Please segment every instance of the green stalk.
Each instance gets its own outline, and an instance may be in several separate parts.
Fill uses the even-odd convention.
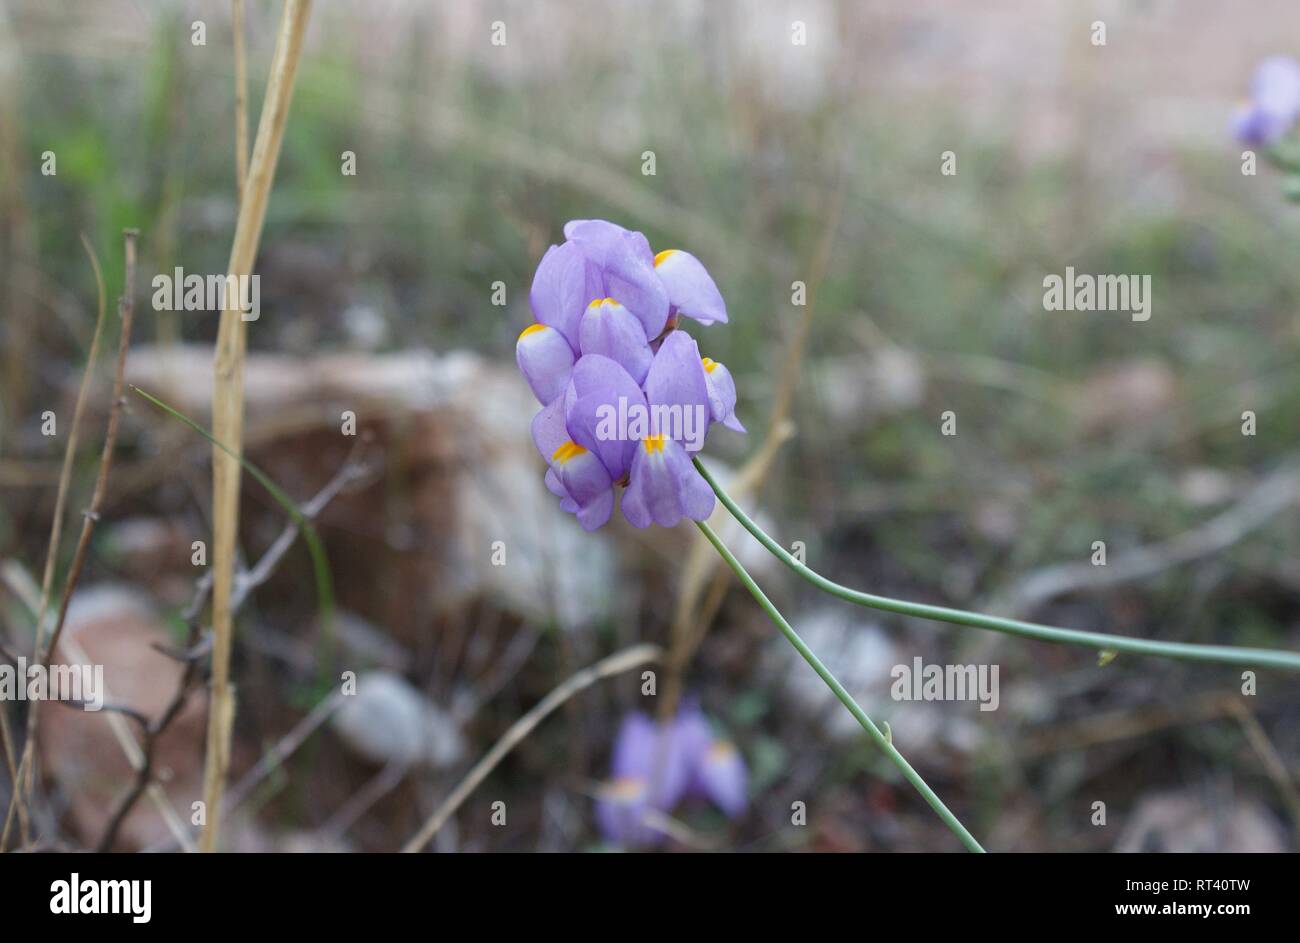
[[[829,670],[812,651],[769,600],[745,569],[706,522],[697,522],[698,527],[739,578],[750,593],[798,652],[811,666],[864,729],[872,740],[898,768],[904,777],[922,796],[969,851],[982,853],[984,849],[923,779],[873,722]]]
[[[796,559],[747,516],[696,458],[695,466],[726,508],[765,548],[812,585],[843,600],[875,609],[982,629],[1058,644],[1078,645],[1108,653],[1117,652],[1190,661],[1225,664],[1255,668],[1266,667],[1289,671],[1300,671],[1300,653],[1267,649],[1154,641],[1126,636],[1060,628],[939,606],[918,603],[860,592],[829,580]]]

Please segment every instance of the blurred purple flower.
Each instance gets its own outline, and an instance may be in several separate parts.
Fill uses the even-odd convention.
[[[703,521],[714,509],[715,497],[689,458],[703,446],[708,427],[714,422],[744,432],[735,412],[737,395],[734,380],[724,366],[700,355],[696,342],[678,327],[678,317],[689,317],[706,324],[727,321],[726,307],[716,285],[698,259],[683,250],[667,250],[654,255],[644,235],[602,220],[576,220],[565,225],[566,242],[545,252],[535,275],[529,299],[537,322],[522,331],[515,350],[520,370],[542,406],[532,423],[533,439],[547,464],[546,485],[586,530],[601,527],[612,514],[614,485],[624,485],[623,514],[635,527],[672,526],[684,517]],[[638,414],[644,421],[610,426],[611,417]]]
[[[1233,129],[1238,140],[1247,145],[1262,146],[1274,144],[1291,130],[1300,114],[1300,63],[1289,57],[1277,56],[1265,60],[1258,66],[1252,79],[1250,100],[1234,117]]]
[[[684,741],[686,751],[691,758],[690,769],[691,774],[687,789],[688,794],[704,798],[712,802],[730,818],[736,818],[744,812],[748,803],[748,771],[736,747],[728,740],[716,737],[704,715],[693,705],[685,705],[677,718],[678,729]]]
[[[621,727],[613,749],[610,782],[601,790],[597,800],[597,819],[602,833],[611,843],[630,847],[652,845],[662,840],[664,834],[655,827],[652,812],[666,814],[674,808],[685,794],[690,776],[689,760],[673,725],[661,728],[643,714],[636,713],[627,717]]]
[[[709,799],[731,819],[741,815],[747,806],[748,772],[737,750],[729,742],[715,737],[704,715],[690,703],[667,725],[659,725],[637,712],[624,720],[614,745],[610,780],[597,796],[596,817],[603,836],[613,844],[628,847],[647,846],[660,843],[665,835],[656,824],[656,815],[669,815],[688,795]]]

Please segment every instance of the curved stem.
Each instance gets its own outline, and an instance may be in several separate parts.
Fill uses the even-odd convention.
[[[899,769],[904,777],[922,796],[969,851],[982,853],[984,849],[880,730],[768,599],[745,569],[706,522],[696,522],[702,532],[739,578],[746,588],[799,653],[811,666],[864,729],[873,741]]]
[[[766,533],[738,507],[697,458],[695,466],[730,513],[767,549],[808,582],[831,595],[870,608],[977,628],[1054,643],[1076,645],[1107,652],[1117,652],[1190,661],[1238,665],[1252,668],[1267,667],[1290,671],[1300,671],[1300,653],[1279,650],[1155,641],[1133,637],[1060,628],[939,606],[912,602],[856,591],[823,577],[796,559]]]

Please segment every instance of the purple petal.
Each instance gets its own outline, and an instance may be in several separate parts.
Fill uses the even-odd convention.
[[[575,358],[570,344],[557,329],[536,322],[523,330],[518,339],[516,352],[518,366],[541,404],[551,403],[563,394],[568,385]]]
[[[659,423],[653,431],[683,443],[688,451],[695,452],[703,446],[710,414],[710,397],[704,366],[695,340],[679,329],[665,337],[652,363],[644,384],[647,402],[651,405],[651,414]],[[670,416],[669,428],[663,428],[663,416]],[[666,414],[660,407],[679,407]]]
[[[613,506],[613,491],[612,482],[603,464],[594,453],[569,440],[551,456],[551,468],[568,496],[577,506],[576,515],[581,526],[588,531],[596,529],[606,523],[611,515]]]
[[[713,279],[699,260],[690,253],[680,250],[665,250],[654,257],[654,269],[667,289],[670,305],[680,314],[698,321],[703,324],[726,323],[728,319],[724,300]]]
[[[612,298],[591,301],[579,326],[580,348],[583,354],[598,354],[606,356],[623,366],[637,384],[644,382],[653,357],[641,323],[621,304]]]
[[[632,713],[625,718],[616,737],[611,758],[611,777],[615,779],[630,777],[637,778],[648,778],[652,754],[656,739],[656,725],[643,713]]]
[[[668,318],[669,303],[667,290],[655,271],[653,254],[644,235],[602,220],[577,220],[565,225],[565,235],[598,270],[603,281],[603,295],[618,300],[641,321],[647,339],[653,339],[661,333]],[[584,303],[598,295],[589,295]]]
[[[1250,102],[1233,118],[1233,132],[1242,143],[1254,146],[1273,144],[1287,134],[1300,116],[1300,62],[1288,57],[1268,58],[1258,66],[1252,78]]]
[[[570,438],[564,423],[564,402],[562,397],[558,397],[555,401],[544,407],[536,414],[531,424],[532,437],[539,452],[549,466],[553,453]]]
[[[735,408],[737,397],[735,382],[729,370],[721,363],[704,357],[702,363],[705,373],[712,419],[740,432],[746,432],[745,428],[735,416]]]
[[[643,528],[653,523],[663,527],[673,527],[684,517],[696,520],[706,520],[714,509],[715,499],[713,492],[694,467],[682,446],[670,438],[658,436],[645,439],[636,449],[631,468],[629,484],[622,497],[623,514],[634,527]]]
[[[1254,104],[1272,114],[1293,119],[1300,111],[1300,63],[1291,57],[1276,56],[1265,60],[1257,68],[1252,80],[1251,94]]]
[[[649,784],[648,800],[651,807],[664,812],[672,811],[685,794],[692,768],[692,757],[683,750],[687,745],[674,724],[661,726],[640,713],[633,713],[624,720],[616,740],[611,761],[611,779],[639,779]]]
[[[596,800],[596,817],[602,835],[608,842],[625,847],[634,847],[654,845],[662,841],[664,834],[646,823],[645,816],[649,809],[647,784],[643,779],[625,777],[616,779],[599,789]]]
[[[705,794],[730,818],[735,818],[745,811],[748,799],[748,774],[743,760],[733,744],[723,739],[716,739],[710,745],[697,769],[698,780]]]
[[[611,757],[611,780],[597,796],[597,820],[606,839],[621,845],[647,845],[660,841],[663,835],[644,819],[649,810],[669,813],[683,798],[691,775],[693,763],[684,748],[687,743],[674,723],[662,728],[643,714],[635,713],[625,719],[616,738]]]
[[[544,482],[547,488],[556,496],[561,498],[561,509],[569,513],[576,513],[579,509],[577,503],[571,498],[554,469],[548,467],[544,477]]]
[[[1234,137],[1241,143],[1253,147],[1271,145],[1284,137],[1292,123],[1268,112],[1254,104],[1245,107],[1234,116],[1232,129]]]
[[[675,732],[681,741],[682,748],[692,770],[692,776],[704,758],[713,739],[712,728],[694,700],[686,700],[682,704],[674,721]]]
[[[576,355],[578,348],[578,326],[587,304],[598,288],[592,282],[585,256],[575,245],[567,244],[550,247],[539,264],[530,290],[530,304],[536,320],[559,331],[569,343]]]
[[[689,793],[711,800],[732,819],[744,811],[747,803],[748,776],[743,760],[729,741],[715,737],[707,720],[695,703],[684,703],[675,721],[677,733],[690,760],[691,770]]]
[[[572,379],[565,397],[565,422],[569,437],[599,455],[613,480],[619,481],[630,469],[635,441],[622,435],[617,417],[645,407],[645,398],[636,382],[617,361],[598,354],[582,356],[574,367]]]

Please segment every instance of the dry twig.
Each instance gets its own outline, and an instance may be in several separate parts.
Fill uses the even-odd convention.
[[[82,528],[62,596],[56,623],[48,646],[40,657],[41,666],[48,671],[51,659],[58,645],[66,619],[69,605],[88,555],[90,541],[103,506],[124,400],[126,354],[129,347],[134,309],[134,288],[137,229],[124,230],[125,256],[125,276],[123,292],[118,304],[121,323],[118,353],[108,425],[90,505],[84,515]],[[3,833],[0,837],[0,849],[6,847],[16,804],[30,801],[33,782],[34,748],[40,701],[36,700],[29,706],[27,736],[18,770],[19,784],[11,798]],[[43,620],[38,616],[37,628],[38,652]]]
[[[237,458],[213,446],[213,499],[214,539],[212,605],[214,640],[204,791],[206,818],[200,844],[202,851],[214,851],[220,826],[221,799],[229,764],[230,739],[234,713],[234,697],[229,675],[233,630],[232,592],[234,583],[241,468]],[[284,131],[311,5],[309,0],[286,0],[253,152],[241,198],[228,269],[228,284],[242,284],[252,273]],[[238,453],[243,449],[244,365],[247,326],[230,296],[220,318],[214,363],[213,432],[215,439]]]

